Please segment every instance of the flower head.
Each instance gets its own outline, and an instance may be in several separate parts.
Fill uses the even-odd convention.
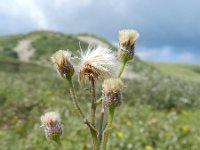
[[[79,73],[79,78],[81,81],[84,77],[88,77],[89,80],[93,78],[94,79],[103,78],[106,76],[111,76],[113,72],[113,70],[116,64],[116,59],[114,55],[112,53],[110,49],[99,47],[95,48],[97,49],[88,49],[88,50],[85,54],[81,53],[81,67]]]
[[[121,91],[123,84],[121,80],[122,79],[116,78],[112,78],[104,80],[103,85],[102,83],[103,92],[102,90],[103,96],[103,103],[108,106],[115,107],[119,106],[121,103]]]
[[[59,74],[62,76],[60,77],[67,78],[71,78],[71,77],[74,73],[74,68],[70,60],[71,58],[71,52],[63,50],[60,50],[58,51],[51,57],[52,61],[55,65]]]
[[[119,42],[118,53],[118,57],[120,61],[127,61],[132,59],[134,55],[134,49],[135,43],[139,36],[138,32],[134,30],[130,30],[126,29],[127,30],[123,30],[119,31]]]
[[[45,134],[47,139],[55,140],[55,141],[59,138],[62,133],[62,128],[61,126],[59,114],[56,112],[49,112],[47,113],[42,116],[41,117],[41,121],[43,129],[44,127]]]

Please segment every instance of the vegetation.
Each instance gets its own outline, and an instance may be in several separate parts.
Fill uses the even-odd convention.
[[[176,76],[175,77],[190,81],[200,82],[200,77],[199,79],[200,71],[200,65],[181,64],[165,63],[157,63],[149,62],[150,64],[156,68],[161,72],[166,75],[172,76]]]
[[[49,63],[49,58],[53,52],[54,52],[58,49],[70,49],[74,50],[75,54],[79,53],[78,51],[80,48],[85,49],[87,48],[88,44],[84,42],[80,42],[74,35],[66,35],[62,33],[56,32],[39,31],[35,31],[28,34],[15,35],[11,36],[0,37],[0,55],[6,57],[10,57],[17,58],[18,56],[17,51],[16,53],[15,48],[20,41],[26,40],[30,40],[30,47],[34,50],[33,54],[31,58],[33,62],[36,61],[45,62]],[[24,47],[25,48],[28,52],[28,47]]]
[[[128,68],[125,68],[125,74],[129,78],[123,78],[126,86],[124,90],[124,100],[128,100],[120,108],[116,110],[116,116],[113,123],[113,127],[109,143],[110,150],[130,150],[134,149],[141,150],[148,149],[165,150],[189,150],[198,150],[200,145],[200,133],[199,124],[200,114],[199,110],[200,106],[200,99],[199,95],[200,87],[199,76],[200,78],[199,66],[189,65],[167,64],[144,62],[136,58],[134,62],[128,63]],[[49,53],[49,48],[44,48],[50,44],[54,46],[52,37],[46,37],[46,45],[33,43],[33,47],[39,50],[45,49],[47,51],[41,55],[34,54],[34,60],[26,63],[6,54],[1,53],[0,58],[0,145],[0,149],[4,150],[17,149],[24,150],[45,149],[52,150],[57,149],[56,144],[50,141],[47,141],[40,126],[40,117],[44,112],[57,110],[61,113],[61,117],[63,121],[64,133],[62,136],[63,146],[70,150],[86,150],[91,149],[91,144],[87,129],[80,121],[74,109],[72,109],[72,103],[69,94],[66,94],[68,86],[63,80],[59,79],[53,67],[46,67],[40,63],[36,65],[35,61],[45,56],[46,59]],[[78,95],[82,107],[86,112],[90,100],[88,87],[84,84],[81,88],[76,82],[75,87],[79,90]],[[1,50],[5,47],[12,47],[16,44],[15,40],[10,40],[7,36],[8,41],[1,37],[0,42]],[[19,35],[20,39],[26,37],[35,36],[42,33],[33,33],[26,35]],[[57,47],[66,49],[68,46],[61,43],[60,47],[58,42]],[[71,43],[76,46],[78,40],[74,39]],[[45,36],[38,38],[35,42],[39,40],[42,41]],[[67,35],[66,40],[71,37]],[[96,94],[100,97],[100,92]]]
[[[56,51],[54,50],[61,49],[66,49],[73,50],[77,53],[81,46],[81,48],[86,49],[88,45],[89,44],[87,44],[83,42],[80,43],[80,45],[79,47],[79,42],[76,38],[71,35],[65,36],[67,35],[56,33],[58,34],[46,33],[45,34],[41,34],[32,44],[33,48],[37,50],[35,52],[33,58],[37,60],[45,57],[47,59]]]

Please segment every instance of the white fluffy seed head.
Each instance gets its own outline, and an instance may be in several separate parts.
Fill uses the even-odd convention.
[[[66,78],[71,78],[71,77],[74,73],[74,68],[71,62],[71,52],[63,50],[59,50],[54,54],[52,55],[51,59],[52,61],[55,65],[58,72],[61,76],[61,77]]]
[[[92,49],[88,49],[88,51],[84,54],[82,51],[81,56],[81,65],[79,73],[79,78],[80,80],[84,78],[84,77],[88,77],[89,79],[93,78],[94,79],[103,78],[107,76],[112,76],[116,67],[116,62],[117,64],[116,58],[110,49],[99,47]]]

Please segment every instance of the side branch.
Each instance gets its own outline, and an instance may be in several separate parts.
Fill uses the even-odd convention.
[[[92,131],[97,133],[97,132],[93,125],[91,125],[91,124],[86,118],[80,107],[78,103],[77,98],[73,84],[72,80],[70,80],[72,79],[68,80],[70,85],[70,92],[71,96],[74,106],[77,111],[79,115],[83,121],[90,129],[91,131],[92,129]]]

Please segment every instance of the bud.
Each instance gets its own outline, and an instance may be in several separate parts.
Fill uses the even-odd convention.
[[[56,112],[49,112],[47,113],[42,116],[41,115],[41,120],[42,126],[44,129],[45,134],[47,139],[52,139],[50,140],[58,141],[58,140],[62,134],[62,130],[63,131],[61,126],[59,114]]]
[[[118,55],[118,59],[123,62],[125,62],[132,59],[134,55],[134,51],[135,43],[139,36],[138,32],[134,30],[130,30],[126,29],[127,30],[123,30],[119,31],[119,40]]]
[[[70,60],[71,58],[71,52],[63,50],[60,50],[58,51],[51,57],[52,61],[55,65],[59,74],[61,75],[61,77],[65,78],[70,79],[74,73],[74,68]]]
[[[103,101],[104,105],[108,106],[109,107],[115,107],[120,106],[121,102],[121,91],[123,84],[121,80],[122,79],[116,78],[109,78],[111,79],[106,79],[102,85],[103,91],[102,90],[103,96]]]

